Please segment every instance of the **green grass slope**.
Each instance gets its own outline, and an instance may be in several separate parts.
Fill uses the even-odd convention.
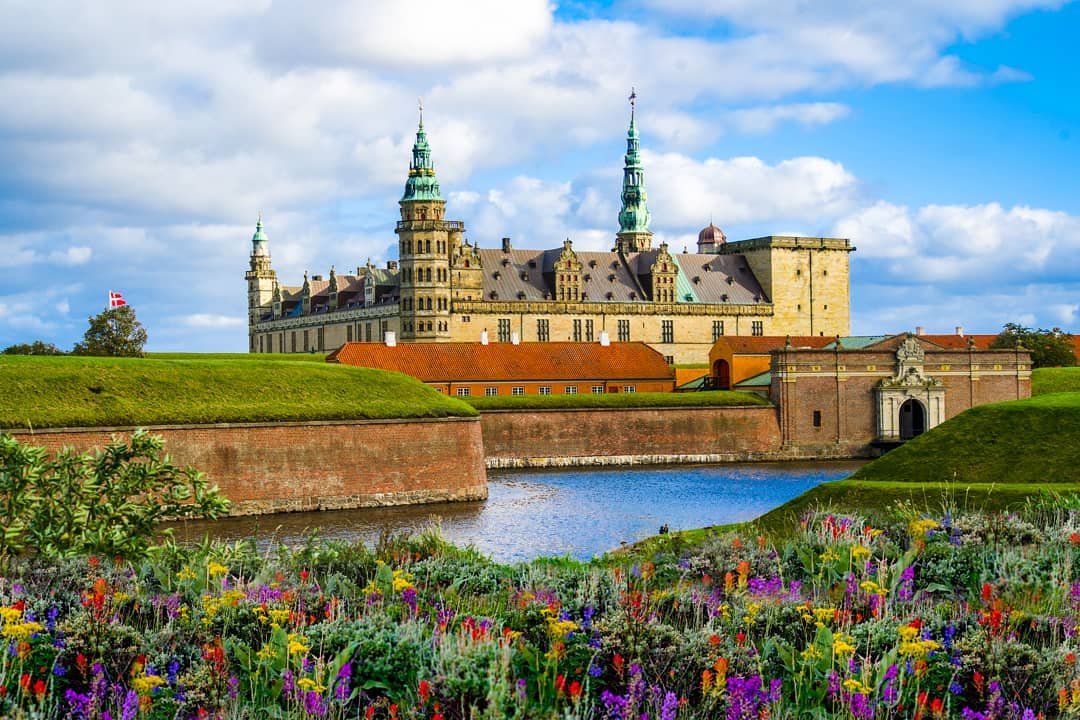
[[[0,428],[171,424],[184,423],[373,419],[460,416],[476,416],[476,410],[453,398],[445,397],[412,378],[397,373],[321,363],[255,359],[223,359],[171,360],[144,358],[39,357],[0,356]]]
[[[196,353],[174,352],[157,352],[145,354],[147,358],[161,360],[259,360],[285,362],[325,362],[328,353],[293,353],[289,354],[275,353]]]
[[[1047,394],[1069,392],[1080,392],[1080,366],[1076,367],[1056,368],[1040,368],[1032,371],[1032,396],[1039,396]]]
[[[965,483],[1055,483],[1080,481],[1080,393],[1057,393],[1020,400],[977,406],[962,413],[861,468],[851,479],[865,481],[888,481],[934,483],[956,482]]]
[[[465,401],[481,411],[496,410],[570,409],[585,408],[638,408],[673,407],[754,406],[769,406],[770,402],[753,393],[729,391],[708,391],[685,393],[666,393],[658,392],[644,393],[580,394],[573,395],[468,397]]]

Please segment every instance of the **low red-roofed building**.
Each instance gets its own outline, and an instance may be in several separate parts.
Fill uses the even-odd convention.
[[[820,348],[833,341],[836,337],[812,336],[720,336],[709,351],[710,385],[716,389],[729,389],[746,379],[756,376],[770,369],[771,351],[782,349],[789,341],[793,347]]]
[[[537,395],[636,392],[670,392],[674,386],[674,373],[661,354],[641,342],[593,343],[563,342],[491,343],[415,342],[394,344],[353,342],[345,344],[328,356],[326,361],[400,372],[414,377],[446,394],[460,396]]]

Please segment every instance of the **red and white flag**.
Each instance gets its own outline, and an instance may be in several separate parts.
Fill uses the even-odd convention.
[[[109,307],[114,308],[126,305],[126,301],[123,299],[122,294],[117,292],[109,291]]]

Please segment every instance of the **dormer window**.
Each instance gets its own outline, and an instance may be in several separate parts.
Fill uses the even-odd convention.
[[[527,294],[523,291],[519,291],[517,294],[518,299],[521,300],[525,299],[526,295]]]
[[[498,297],[498,293],[494,290],[490,292],[489,296],[492,300],[496,300]]]
[[[701,279],[700,276],[694,276],[692,280],[694,284],[699,284]]]
[[[595,268],[597,264],[596,260],[590,260],[588,264],[590,268]]]

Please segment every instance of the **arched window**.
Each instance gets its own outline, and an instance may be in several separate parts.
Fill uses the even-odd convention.
[[[426,253],[430,254],[431,252],[431,242],[432,241],[429,240],[425,241]]]
[[[431,282],[432,278],[431,272],[431,268],[427,268],[426,271],[425,275],[426,275],[425,279],[427,282]]]

